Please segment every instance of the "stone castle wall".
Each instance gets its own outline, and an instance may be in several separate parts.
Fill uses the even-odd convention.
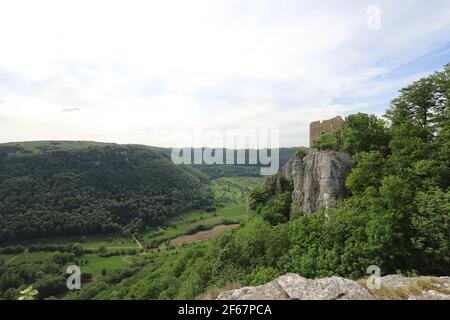
[[[310,124],[310,147],[312,147],[314,141],[315,141],[320,138],[320,136],[326,133],[328,134],[334,132],[338,129],[343,129],[345,124],[345,121],[339,116],[337,116],[331,119],[319,121],[315,121]]]

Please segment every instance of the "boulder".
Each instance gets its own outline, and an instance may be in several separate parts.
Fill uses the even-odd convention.
[[[296,274],[286,274],[262,286],[250,287],[246,287],[221,293],[218,297],[219,300],[312,300],[369,300],[373,299],[368,290],[359,285],[355,282],[350,280],[338,277],[323,278],[314,280],[304,278]]]
[[[386,300],[398,299],[407,300],[450,300],[450,277],[405,277],[397,275],[388,275],[380,278],[381,284],[381,288],[368,290],[364,285],[364,280],[358,282],[339,277],[332,277],[316,279],[306,279],[296,274],[288,273],[264,285],[251,287],[247,287],[223,292],[218,296],[218,300],[375,300],[373,299]]]
[[[293,203],[293,211],[311,213],[315,212],[322,205],[329,208],[336,207],[343,199],[347,193],[345,186],[345,181],[352,168],[351,154],[344,152],[328,151],[323,151],[313,152],[303,158],[295,158],[292,162],[292,176],[294,183],[294,189],[292,197]]]

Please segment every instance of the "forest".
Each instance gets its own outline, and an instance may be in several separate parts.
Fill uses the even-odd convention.
[[[76,142],[34,142],[4,144],[0,145],[0,243],[44,237],[120,232],[135,232],[147,226],[161,225],[170,217],[188,210],[205,207],[212,205],[212,190],[207,184],[208,177],[189,167],[174,165],[166,153],[158,149],[142,146]]]

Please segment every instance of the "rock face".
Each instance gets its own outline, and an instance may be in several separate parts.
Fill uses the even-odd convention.
[[[292,161],[292,176],[294,183],[294,189],[292,197],[293,203],[293,212],[302,212],[313,213],[322,205],[329,207],[336,207],[346,195],[345,181],[352,168],[351,156],[348,153],[331,151],[323,151],[313,152],[301,159],[297,158]],[[284,171],[289,172],[286,168]]]
[[[224,292],[218,296],[218,300],[369,300],[373,298],[368,290],[358,285],[356,282],[342,278],[335,277],[312,280],[304,278],[296,274],[286,274],[265,285],[254,287],[245,287],[240,289]]]
[[[431,300],[450,300],[450,277],[423,277],[409,278],[396,275],[385,276],[380,278],[382,290],[372,289],[370,291],[357,282],[339,277],[332,277],[312,280],[304,278],[296,274],[286,274],[264,285],[253,287],[246,287],[224,292],[218,296],[217,300],[372,300],[377,299],[381,300],[388,299]]]
[[[282,172],[286,178],[291,179],[292,179],[292,164],[294,160],[295,159],[291,158],[285,164],[282,169]]]

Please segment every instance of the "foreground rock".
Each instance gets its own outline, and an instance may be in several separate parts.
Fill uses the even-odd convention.
[[[283,168],[284,174],[288,177],[292,177],[294,184],[294,190],[292,195],[293,205],[293,210],[299,212],[313,213],[322,205],[326,207],[336,207],[343,199],[346,195],[345,181],[352,168],[351,155],[345,152],[325,151],[319,151],[313,152],[303,158],[297,158],[292,161],[292,169],[287,168]]]
[[[333,277],[318,279],[307,279],[295,274],[286,274],[264,285],[252,287],[248,287],[222,292],[218,297],[219,300],[362,300],[385,299],[433,300],[450,300],[450,277],[423,277],[409,278],[395,275],[382,277],[381,280],[382,287],[378,290],[369,290],[357,282],[339,277]]]
[[[368,300],[373,298],[368,290],[360,286],[355,282],[343,278],[335,277],[312,280],[304,278],[296,274],[286,274],[265,285],[254,287],[246,287],[239,289],[225,292],[219,295],[218,300]]]

